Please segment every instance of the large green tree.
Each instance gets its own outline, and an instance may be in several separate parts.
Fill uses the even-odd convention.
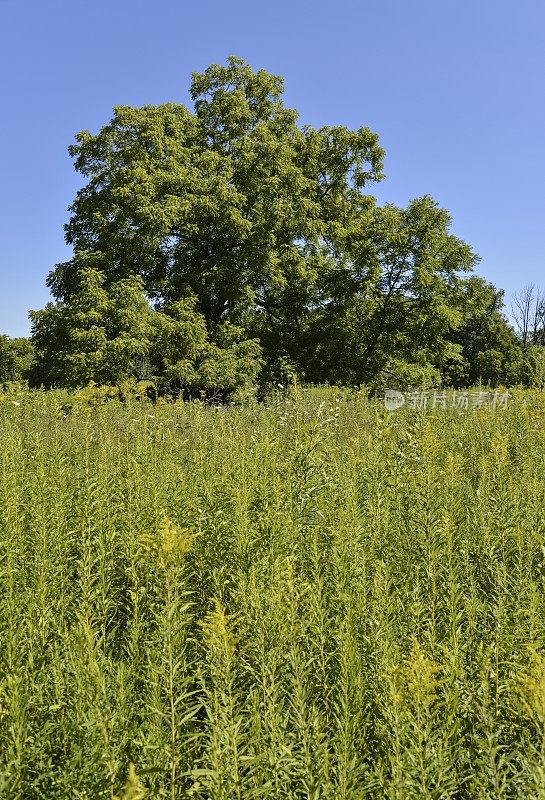
[[[342,127],[311,128],[297,125],[297,112],[283,107],[281,78],[251,68],[240,59],[230,58],[226,66],[215,65],[192,78],[193,113],[180,104],[138,108],[117,107],[111,122],[95,135],[82,131],[70,151],[87,182],[76,197],[66,232],[67,242],[74,247],[74,258],[56,267],[47,282],[57,302],[47,310],[50,316],[67,310],[71,297],[80,291],[79,272],[87,263],[104,277],[104,291],[120,281],[140,277],[147,297],[167,314],[181,301],[188,301],[203,321],[210,346],[216,348],[217,363],[230,363],[219,351],[233,347],[235,331],[239,353],[258,355],[253,342],[256,335],[267,341],[276,360],[291,351],[299,332],[299,320],[313,307],[321,274],[330,257],[328,245],[356,212],[374,205],[361,191],[368,180],[380,180],[383,154],[376,135],[364,127],[354,132]],[[45,366],[49,351],[63,349],[53,335],[47,336],[45,322],[41,321],[40,346]],[[62,340],[76,353],[80,340]],[[169,365],[185,358],[170,354]]]
[[[297,111],[283,106],[283,80],[231,57],[225,66],[213,65],[191,79],[192,110],[175,103],[139,108],[117,107],[111,122],[94,135],[81,131],[70,150],[77,170],[87,179],[72,205],[65,239],[74,247],[73,259],[56,267],[47,280],[56,302],[33,316],[40,365],[49,383],[110,379],[130,372],[142,351],[165,383],[204,388],[211,383],[233,388],[250,385],[260,369],[262,380],[280,379],[289,371],[307,380],[351,383],[372,382],[383,372],[406,376],[438,370],[457,350],[447,334],[461,325],[466,316],[469,296],[465,274],[477,260],[469,247],[449,232],[450,217],[428,197],[415,200],[405,209],[377,206],[367,184],[381,179],[383,155],[376,135],[365,126],[353,131],[341,126],[312,127],[299,124]],[[97,305],[83,300],[82,270],[93,282],[102,299]],[[125,311],[125,326],[109,322],[109,315],[133,293],[134,305]],[[78,312],[78,324],[70,326],[69,317]],[[93,313],[102,315],[100,324],[92,321]]]

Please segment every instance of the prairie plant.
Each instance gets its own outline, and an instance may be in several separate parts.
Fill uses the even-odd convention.
[[[539,393],[517,394],[507,410],[403,409],[390,413],[362,392],[296,386],[270,403],[213,408],[199,402],[154,404],[97,388],[77,395],[22,391],[0,395],[0,796],[7,800],[181,798],[208,800],[363,800],[367,798],[481,800],[545,797],[544,698],[545,580],[545,400]]]

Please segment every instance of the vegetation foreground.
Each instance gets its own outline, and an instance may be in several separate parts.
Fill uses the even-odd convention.
[[[506,410],[404,409],[391,413],[357,393],[321,389],[244,407],[215,408],[198,403],[153,404],[135,400],[96,404],[59,392],[7,392],[0,395],[0,642],[0,796],[8,800],[51,798],[201,798],[205,800],[312,798],[545,798],[545,594],[545,402],[538,393],[518,394]]]

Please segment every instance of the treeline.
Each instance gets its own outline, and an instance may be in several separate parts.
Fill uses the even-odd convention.
[[[43,310],[31,312],[32,341],[0,339],[0,381],[27,379],[32,386],[78,387],[91,382],[113,384],[128,379],[152,381],[160,390],[232,396],[296,378],[302,382],[401,387],[411,384],[535,383],[541,381],[541,345],[517,334],[502,313],[503,293],[472,272],[479,259],[469,246],[450,232],[450,215],[427,196],[413,200],[406,208],[378,205],[368,186],[382,179],[383,153],[376,134],[363,127],[354,131],[342,126],[313,127],[298,124],[298,112],[283,105],[283,80],[231,56],[225,66],[213,65],[191,79],[192,110],[175,103],[140,108],[116,107],[111,122],[94,135],[84,130],[69,151],[86,182],[75,198],[65,236],[74,257],[55,267],[46,280],[54,299]]]

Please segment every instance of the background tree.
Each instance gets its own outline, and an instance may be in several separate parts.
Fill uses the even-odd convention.
[[[462,345],[451,337],[470,317],[472,288],[466,276],[478,260],[469,246],[449,233],[450,217],[428,196],[412,201],[405,210],[389,204],[381,209],[367,192],[369,182],[381,180],[383,154],[376,135],[364,126],[355,131],[339,126],[312,127],[298,125],[298,113],[282,104],[283,80],[231,57],[225,66],[213,65],[191,79],[192,111],[175,103],[140,108],[116,107],[111,121],[95,135],[81,131],[70,151],[77,169],[87,180],[73,203],[65,236],[75,256],[52,271],[47,280],[56,302],[32,316],[38,354],[37,371],[48,384],[111,380],[134,371],[143,358],[163,385],[210,393],[212,383],[229,393],[252,385],[259,372],[262,383],[293,374],[310,381],[354,384],[378,382],[380,374],[394,373],[405,383],[421,376],[439,381],[441,370],[459,356]]]
[[[451,358],[444,366],[444,380],[458,387],[475,385],[479,383],[498,385],[509,385],[523,380],[524,364],[523,351],[515,332],[503,313],[503,292],[479,276],[472,276],[467,283],[467,300],[466,313],[463,324],[449,334],[449,340],[459,348],[458,354]]]
[[[545,387],[545,346],[541,344],[529,344],[524,352],[523,373],[525,381],[528,385],[538,388],[542,391]]]
[[[31,312],[35,356],[30,374],[33,385],[79,387],[91,382],[114,385],[128,379],[156,381],[162,388],[182,392],[228,395],[249,391],[255,383],[260,363],[260,348],[255,340],[240,341],[241,331],[225,322],[217,331],[218,344],[210,344],[203,316],[195,311],[195,298],[188,298],[154,310],[144,295],[142,278],[131,276],[108,283],[105,274],[86,265],[93,260],[80,258],[83,263],[75,272],[71,291],[61,294],[60,288],[56,288],[57,302],[49,304],[43,311]]]
[[[151,310],[143,294],[141,279],[132,276],[113,282],[107,288],[105,275],[88,265],[91,259],[81,259],[81,264],[74,274],[74,281],[70,292],[63,293],[56,291],[56,303],[49,303],[44,310],[30,312],[35,355],[30,381],[35,385],[77,387],[93,381],[102,384],[115,384],[129,377],[141,378],[146,376],[138,374],[138,367],[147,357],[152,329]]]
[[[383,155],[376,136],[365,127],[353,132],[341,127],[310,128],[297,126],[297,112],[283,107],[281,78],[259,71],[255,73],[240,59],[230,58],[226,67],[216,65],[193,77],[191,89],[195,113],[175,104],[137,109],[118,107],[111,122],[95,136],[83,131],[70,151],[87,182],[75,199],[66,233],[67,242],[75,248],[74,258],[56,267],[47,280],[54,296],[68,302],[71,295],[78,292],[78,275],[82,261],[92,257],[93,268],[105,276],[104,287],[132,276],[140,276],[146,294],[158,307],[171,308],[179,301],[194,297],[196,313],[202,315],[211,346],[222,349],[226,329],[253,341],[256,331],[272,345],[275,357],[293,349],[302,319],[315,302],[317,281],[329,257],[324,243],[358,211],[373,204],[361,191],[368,180],[380,180]],[[45,354],[46,339],[42,336],[41,349]],[[246,354],[255,346],[245,344]]]
[[[511,308],[512,314],[520,341],[524,350],[530,345],[545,345],[545,294],[541,288],[530,282],[519,291],[514,293]]]
[[[11,382],[26,380],[28,376],[33,356],[33,347],[31,341],[27,338],[21,337],[15,338],[11,338],[5,335],[0,335],[0,383],[5,384]]]

